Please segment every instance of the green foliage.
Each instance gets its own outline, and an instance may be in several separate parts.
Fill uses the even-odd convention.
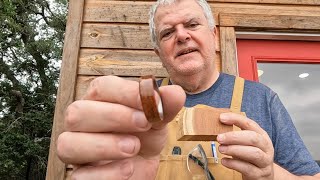
[[[0,179],[45,179],[52,124],[59,72],[62,54],[63,40],[66,22],[67,0],[0,0],[0,106]]]

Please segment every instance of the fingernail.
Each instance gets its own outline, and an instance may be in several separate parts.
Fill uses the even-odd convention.
[[[126,138],[120,140],[119,143],[120,150],[126,153],[132,154],[134,152],[135,148],[135,140],[134,140],[131,138],[126,137]]]
[[[223,134],[219,134],[217,137],[218,142],[221,143],[225,140],[225,135]]]
[[[221,153],[225,153],[226,151],[226,146],[219,145],[221,146],[219,146],[219,150]]]
[[[128,162],[124,162],[120,167],[120,171],[124,179],[128,179],[132,176],[133,172],[133,168],[132,163]]]
[[[133,113],[133,117],[132,117],[134,122],[137,127],[141,128],[145,128],[148,124],[148,122],[146,118],[144,113],[140,111],[137,111]]]
[[[228,118],[228,115],[224,113],[220,114],[220,121],[222,122],[226,122]]]

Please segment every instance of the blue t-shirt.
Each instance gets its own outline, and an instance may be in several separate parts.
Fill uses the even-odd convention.
[[[246,113],[247,117],[257,122],[268,134],[274,146],[274,162],[276,163],[290,172],[296,175],[314,175],[320,172],[320,168],[312,158],[308,150],[307,150],[294,125],[289,114],[281,102],[277,94],[263,84],[246,80],[244,88],[241,111]],[[230,108],[234,85],[235,77],[224,73],[220,73],[218,80],[207,90],[198,94],[191,95],[187,94],[187,98],[185,104],[186,107],[192,107],[198,104],[203,104],[219,108]]]

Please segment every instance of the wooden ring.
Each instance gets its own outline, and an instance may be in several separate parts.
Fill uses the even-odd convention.
[[[143,110],[148,121],[154,123],[154,122],[158,122],[163,120],[163,107],[161,99],[161,96],[154,76],[153,75],[149,75],[147,76],[142,76],[140,79],[139,87],[140,97],[142,104]],[[158,105],[157,105],[156,101],[155,92],[159,94],[160,99]]]

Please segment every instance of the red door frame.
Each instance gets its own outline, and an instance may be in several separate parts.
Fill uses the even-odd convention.
[[[238,38],[237,42],[238,64],[239,71],[239,75],[244,78],[250,80],[258,81],[257,66],[257,62],[276,63],[300,63],[307,64],[305,63],[314,64],[320,64],[320,42],[291,41],[262,40],[239,40]]]

